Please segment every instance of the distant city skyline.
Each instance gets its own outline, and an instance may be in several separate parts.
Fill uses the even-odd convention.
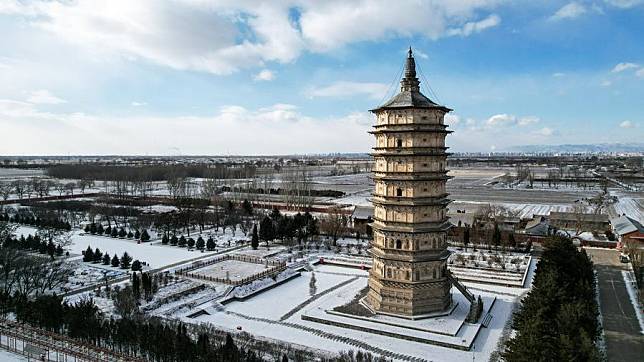
[[[486,152],[508,150],[524,145],[616,143],[641,142],[644,131],[644,41],[644,0],[566,1],[398,1],[394,7],[390,1],[310,1],[240,2],[188,0],[171,1],[7,1],[0,2],[0,134],[0,155],[98,155],[102,154],[199,155],[241,155],[369,152],[374,140],[367,134],[375,120],[370,111],[396,92],[407,47],[413,46],[424,95],[455,110],[447,121],[454,133],[446,138],[451,152]]]

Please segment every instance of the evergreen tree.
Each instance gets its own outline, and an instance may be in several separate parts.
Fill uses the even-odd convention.
[[[96,234],[97,232],[97,226],[93,221],[90,225],[90,230],[88,231],[92,234]]]
[[[262,220],[260,224],[259,237],[261,240],[265,241],[268,246],[268,241],[272,241],[275,237],[273,222],[268,216],[265,216]],[[277,211],[277,215],[279,215],[279,211],[276,209],[273,210]]]
[[[501,233],[497,222],[494,223],[494,228],[492,237],[492,241],[496,248],[497,247],[500,245],[501,239]]]
[[[112,228],[110,236],[113,238],[119,237],[118,236],[118,232],[116,227]]]
[[[55,251],[56,256],[60,256],[59,257],[63,255],[64,254],[64,250],[60,244],[58,244]]]
[[[110,263],[110,257],[108,253],[105,253],[103,256],[102,260],[102,264],[105,265],[109,265]]]
[[[85,234],[86,233],[90,233],[90,226],[91,225],[87,224],[84,229]]]
[[[52,258],[54,257],[56,250],[55,244],[50,240],[47,244],[47,254]]]
[[[203,238],[200,236],[199,236],[196,242],[196,248],[199,250],[203,250],[205,246],[205,242]]]
[[[468,226],[466,225],[464,228],[463,238],[463,242],[465,250],[466,251],[467,251],[467,247],[470,241],[470,230]]]
[[[146,242],[150,240],[150,236],[147,231],[147,229],[144,229],[141,234],[141,241]]]
[[[163,245],[167,245],[169,242],[169,237],[167,235],[163,235],[162,239],[162,243]]]
[[[140,261],[137,259],[132,262],[132,266],[131,267],[132,271],[140,271],[142,270],[142,266]]]
[[[132,239],[134,236],[134,235],[131,230],[129,232],[128,230],[127,237],[128,239]]]
[[[170,243],[171,245],[176,246],[178,244],[178,240],[179,240],[176,235],[173,235],[171,238]]]
[[[88,246],[88,247],[83,254],[83,261],[86,262],[90,262],[94,260],[93,252],[90,246]]]
[[[114,229],[110,226],[112,225],[108,225],[108,226],[104,231],[105,235],[110,236],[112,235],[112,229]]]
[[[97,263],[102,261],[102,257],[103,255],[99,248],[96,248],[95,252],[94,250],[93,258],[92,262]]]
[[[180,247],[185,247],[187,243],[186,239],[183,235],[179,238],[178,245]]]
[[[250,202],[246,199],[244,199],[244,201],[242,203],[242,210],[244,211],[245,215],[249,216],[253,214],[253,208]]]
[[[121,268],[126,269],[130,268],[130,265],[132,261],[132,257],[126,252],[125,251],[120,260],[120,262]]]
[[[139,275],[136,271],[132,273],[132,291],[134,296],[137,301],[139,300],[141,296],[140,289],[140,279]]]
[[[216,249],[216,245],[212,237],[209,237],[207,241],[206,247],[208,251],[211,251]]]
[[[188,237],[187,244],[188,248],[193,248],[195,245],[195,241],[191,236],[189,239]]]
[[[112,267],[119,267],[120,263],[120,260],[116,254],[115,254],[111,260],[111,263]]]
[[[136,231],[135,229],[134,238],[138,240],[139,240],[141,236],[141,235],[138,229]]]
[[[253,226],[252,232],[251,245],[254,250],[256,250],[258,247],[259,243],[259,239],[258,235],[257,226],[255,223]]]
[[[120,228],[120,230],[118,232],[118,237],[123,238],[125,238],[127,236],[127,232],[123,229],[125,228]]]
[[[96,233],[99,235],[103,235],[104,231],[104,229],[101,223],[100,222],[97,226]]]

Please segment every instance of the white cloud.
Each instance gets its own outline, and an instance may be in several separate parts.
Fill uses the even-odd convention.
[[[275,74],[273,71],[266,69],[262,69],[261,71],[254,76],[254,80],[259,81],[271,81],[275,79]]]
[[[528,117],[523,117],[519,119],[518,118],[517,124],[520,126],[526,126],[532,124],[538,123],[541,120],[537,117],[533,116],[526,116]]]
[[[429,55],[421,50],[416,48],[413,49],[414,56],[421,57],[419,58],[425,59],[429,59]],[[406,49],[405,52],[406,54]]]
[[[506,126],[510,125],[514,125],[516,122],[516,118],[514,115],[504,114],[496,114],[487,119],[485,123],[488,127]]]
[[[570,19],[575,18],[587,12],[586,8],[583,4],[576,2],[572,2],[567,4],[562,7],[550,17],[550,20],[557,20]]]
[[[312,98],[315,97],[342,97],[360,95],[366,95],[373,99],[380,99],[385,95],[389,88],[386,84],[370,82],[359,82],[339,81],[330,85],[322,87],[315,87],[308,90],[307,95]]]
[[[465,23],[462,27],[458,28],[452,28],[447,31],[447,34],[453,36],[468,36],[474,33],[478,33],[486,29],[496,26],[501,23],[501,19],[497,14],[492,14],[486,18],[479,21]]]
[[[57,97],[52,94],[47,90],[37,90],[31,92],[27,100],[28,102],[36,104],[57,104],[66,103],[66,100]]]
[[[538,117],[534,116],[516,117],[518,116],[507,114],[496,114],[487,119],[485,122],[486,127],[490,128],[510,126],[516,126],[514,125],[522,126],[526,126],[537,123],[541,120]]]
[[[375,41],[397,37],[409,38],[419,36],[436,39],[450,32],[464,36],[495,26],[500,20],[497,15],[489,15],[481,21],[479,13],[488,11],[497,4],[498,0],[452,1],[447,2],[429,1],[402,1],[394,5],[386,0],[347,2],[342,0],[314,1],[289,0],[268,2],[254,1],[230,1],[178,0],[171,2],[160,2],[152,0],[120,0],[36,1],[24,2],[10,0],[0,4],[0,12],[24,16],[28,23],[55,36],[59,40],[75,45],[95,55],[94,59],[108,59],[115,56],[127,60],[143,60],[180,70],[193,70],[221,74],[228,74],[245,68],[264,67],[267,62],[289,63],[295,60],[306,50],[320,52],[332,50],[359,41]],[[299,16],[293,18],[294,10]]]
[[[447,29],[458,27],[467,22],[476,22],[478,11],[488,10],[497,4],[497,0],[453,1],[400,1],[393,3],[387,0],[361,0],[357,1],[329,0],[327,1],[314,1],[301,3],[300,25],[303,38],[309,48],[315,51],[324,51],[337,48],[350,43],[360,41],[375,41],[387,38],[420,35],[432,39],[436,39],[446,35]],[[476,26],[471,24],[472,31],[481,30],[495,18]]]
[[[373,122],[373,116],[366,112],[350,113],[342,117],[318,118],[303,115],[295,105],[277,104],[269,107],[253,110],[238,106],[223,107],[212,117],[181,116],[171,117],[114,117],[75,113],[49,113],[39,111],[34,104],[4,99],[0,101],[0,129],[12,135],[29,135],[30,137],[13,137],[0,143],[0,154],[162,154],[176,153],[177,148],[184,154],[279,154],[345,152],[363,152],[372,146],[372,136],[367,133]],[[128,142],[124,142],[113,134],[128,134]],[[212,134],[226,135],[213,143]],[[45,136],[49,142],[41,142]]]
[[[610,5],[624,9],[633,7],[641,4],[644,2],[641,0],[606,0],[604,1]]]
[[[461,121],[458,115],[452,114],[446,114],[444,117],[444,122],[449,125],[449,126],[454,127],[460,124]]]
[[[626,62],[621,62],[623,63],[618,63],[611,71],[611,72],[616,73],[631,69],[635,69],[639,67],[639,65],[634,63]]]
[[[548,127],[544,127],[540,129],[533,132],[536,135],[547,137],[554,135],[557,132],[553,129]]]
[[[644,78],[644,68],[640,69],[636,71],[636,76],[641,77],[639,78]]]
[[[604,80],[603,82],[602,80],[601,86],[604,87],[608,87],[612,85],[612,82],[609,80]]]
[[[632,128],[636,128],[634,127],[638,126],[634,123],[628,120],[624,121],[619,124],[619,127],[628,129]]]
[[[565,73],[559,72],[555,72],[557,73],[553,73],[552,76],[555,77],[564,77],[565,75]]]
[[[133,101],[132,103],[131,101],[131,106],[136,107],[146,106],[147,104],[147,102]]]

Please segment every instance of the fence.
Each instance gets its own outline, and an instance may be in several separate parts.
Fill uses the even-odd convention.
[[[253,256],[230,254],[226,254],[221,256],[204,261],[194,263],[189,266],[175,270],[175,274],[197,279],[237,286],[249,283],[255,280],[275,275],[287,269],[286,262],[275,261],[271,260],[266,260]],[[192,272],[191,271],[195,270],[225,261],[228,260],[234,260],[242,262],[257,264],[263,264],[271,267],[259,273],[237,280],[232,280],[229,278],[224,278],[214,277]]]

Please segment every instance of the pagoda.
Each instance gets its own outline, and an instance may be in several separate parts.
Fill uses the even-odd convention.
[[[446,191],[447,169],[446,135],[451,133],[444,123],[444,116],[452,110],[434,102],[420,92],[420,82],[417,77],[415,61],[410,47],[405,63],[404,76],[400,83],[400,92],[376,109],[370,110],[376,115],[376,124],[371,132],[375,137],[373,177],[375,184],[372,201],[374,205],[373,238],[370,251],[373,257],[373,264],[369,276],[369,290],[363,301],[376,313],[412,318],[420,317],[449,309],[452,302],[451,291],[452,280],[447,269],[447,260],[450,253],[447,248],[447,231],[450,226],[447,215],[448,195]]]

